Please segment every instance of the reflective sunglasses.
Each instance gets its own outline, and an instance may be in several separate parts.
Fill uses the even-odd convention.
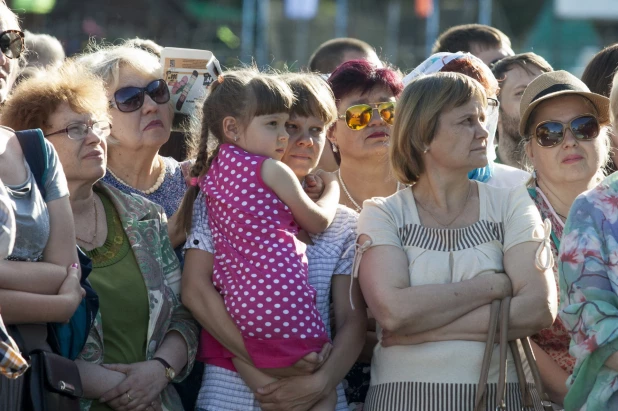
[[[6,57],[11,59],[15,59],[19,58],[24,49],[24,35],[22,31],[16,30],[7,30],[0,33],[0,50]]]
[[[353,105],[347,109],[344,115],[338,115],[338,119],[345,119],[347,126],[353,130],[360,130],[366,127],[369,123],[373,115],[373,111],[377,110],[380,116],[387,124],[391,125],[394,123],[395,109],[395,102],[378,102],[380,103],[363,104]]]
[[[90,130],[99,137],[103,138],[109,136],[111,132],[111,123],[104,121],[96,121],[98,122],[80,123],[79,122],[70,124],[64,129],[60,130],[44,135],[46,137],[58,134],[65,133],[72,140],[80,141],[86,138]]]
[[[115,107],[122,112],[132,112],[141,108],[144,102],[145,94],[148,94],[152,100],[158,104],[164,104],[170,101],[170,95],[168,87],[166,83],[163,79],[158,79],[149,83],[146,87],[142,88],[133,86],[121,88],[114,93],[114,101],[110,103],[110,107]]]
[[[584,141],[588,141],[598,137],[600,130],[600,126],[596,117],[591,114],[586,114],[575,118],[568,123],[563,123],[555,120],[545,121],[538,124],[535,130],[535,135],[538,145],[544,147],[553,147],[559,144],[564,140],[566,129],[570,129],[577,140]]]

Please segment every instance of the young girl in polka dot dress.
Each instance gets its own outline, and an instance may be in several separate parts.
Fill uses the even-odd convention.
[[[292,170],[279,161],[287,148],[288,136],[285,125],[294,97],[289,87],[281,79],[249,70],[226,73],[214,82],[203,108],[202,138],[196,162],[192,170],[192,182],[205,194],[209,225],[212,231],[215,248],[213,283],[224,298],[226,308],[242,334],[245,346],[253,361],[253,366],[235,357],[234,366],[253,391],[275,380],[258,369],[290,367],[307,354],[320,351],[329,338],[315,303],[315,289],[307,283],[306,245],[295,237],[301,228],[311,233],[321,233],[334,219],[340,191],[335,178],[327,173],[319,174],[324,183],[324,193],[315,203],[305,193]],[[314,406],[314,410],[334,410],[336,395],[334,391],[327,398]],[[186,195],[190,202],[185,209],[191,209],[197,190],[193,189]],[[215,150],[208,154],[209,137],[217,141]],[[212,357],[213,353],[205,352],[204,357]]]

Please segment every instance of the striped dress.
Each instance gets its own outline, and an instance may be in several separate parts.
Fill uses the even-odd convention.
[[[358,222],[358,233],[368,235],[372,240],[372,246],[387,245],[403,249],[409,261],[409,280],[411,286],[460,282],[481,275],[504,272],[503,255],[510,248],[521,243],[542,240],[534,238],[534,230],[541,227],[541,219],[525,188],[498,188],[477,182],[479,194],[479,221],[467,227],[458,229],[440,229],[424,227],[419,218],[412,190],[403,190],[387,198],[376,198],[365,202]],[[455,340],[383,348],[379,341],[374,351],[371,370],[371,383],[364,410],[417,411],[470,411],[474,409],[474,399],[485,346],[483,342]],[[519,386],[510,351],[507,378],[507,409],[521,409]],[[496,343],[489,373],[488,395],[489,399],[487,409],[494,408],[499,364],[499,347]],[[523,367],[531,382],[529,370],[526,362]],[[378,325],[378,339],[381,340],[381,330]],[[540,403],[537,395],[536,403]]]

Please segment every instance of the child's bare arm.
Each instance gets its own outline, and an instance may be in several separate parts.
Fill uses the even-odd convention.
[[[296,221],[302,228],[311,233],[320,233],[326,229],[334,219],[339,199],[339,187],[333,175],[323,172],[319,174],[325,185],[323,194],[317,202],[313,202],[304,191],[299,181],[290,168],[281,162],[269,159],[263,162],[261,170],[262,179],[290,209]]]

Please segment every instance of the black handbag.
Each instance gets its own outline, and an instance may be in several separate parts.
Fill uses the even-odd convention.
[[[26,355],[30,364],[29,370],[22,377],[24,381],[22,411],[80,411],[80,399],[83,395],[83,391],[79,371],[75,362],[54,353],[39,349],[35,349]],[[16,326],[12,327],[11,333],[23,355],[26,345]]]

